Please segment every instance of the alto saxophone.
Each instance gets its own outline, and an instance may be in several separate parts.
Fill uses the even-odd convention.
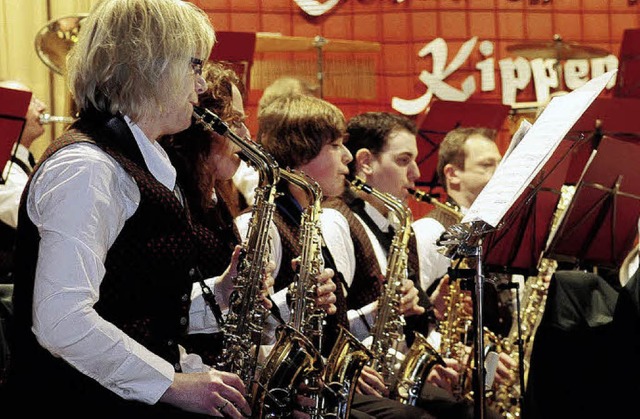
[[[195,106],[193,114],[196,121],[209,131],[226,137],[241,148],[240,156],[259,172],[259,183],[256,189],[252,215],[238,267],[238,273],[233,285],[234,289],[229,300],[229,310],[222,326],[223,333],[223,347],[216,366],[223,370],[237,374],[244,381],[246,388],[252,388],[255,381],[261,336],[267,312],[261,302],[263,278],[269,259],[268,231],[275,206],[276,190],[280,172],[277,162],[256,143],[238,136],[216,115],[207,109]]]
[[[498,384],[493,396],[487,400],[493,407],[507,419],[521,418],[521,403],[528,377],[529,365],[535,334],[542,318],[547,297],[550,278],[558,266],[557,261],[542,257],[538,266],[538,276],[526,279],[522,300],[522,307],[520,324],[514,321],[508,336],[500,344],[500,349],[518,362],[518,374],[514,374],[513,379],[505,383]],[[556,230],[569,205],[575,191],[575,186],[564,185],[551,224],[549,238]],[[522,359],[519,358],[522,351]]]
[[[407,268],[408,260],[408,246],[412,231],[411,226],[413,219],[410,209],[398,199],[389,194],[378,191],[356,177],[350,181],[351,187],[357,190],[361,190],[381,200],[387,208],[395,214],[401,224],[394,234],[388,256],[384,288],[378,300],[377,316],[371,332],[373,340],[371,346],[373,357],[370,366],[380,373],[386,385],[390,388],[396,380],[396,365],[398,346],[404,336],[404,318],[399,311],[399,304],[402,295],[400,289],[404,281],[408,276]]]
[[[312,419],[322,419],[322,386],[321,377],[324,366],[320,350],[323,329],[326,314],[324,310],[316,305],[317,278],[324,265],[321,250],[321,240],[319,222],[321,210],[322,193],[318,184],[303,173],[299,173],[291,170],[281,170],[280,174],[282,178],[299,187],[306,193],[310,204],[304,210],[301,218],[299,239],[301,252],[297,279],[290,285],[289,292],[292,297],[291,318],[288,325],[283,325],[279,328],[277,341],[266,360],[252,398],[256,407],[253,411],[254,417],[267,418],[285,418],[291,416],[293,403],[298,387],[303,384],[306,394],[315,401],[314,406],[305,410]]]
[[[394,387],[391,394],[393,398],[405,404],[415,405],[429,373],[435,365],[446,365],[439,351],[430,344],[425,336],[416,331],[414,341],[398,369]],[[456,282],[449,283],[449,294],[445,298],[447,302],[447,310],[444,314],[446,322],[450,322],[452,327],[442,327],[439,332],[445,332],[442,340],[449,356],[453,355],[448,348],[455,347],[451,334],[444,329],[457,330],[457,309],[459,305],[460,292]],[[427,202],[451,215],[459,222],[462,218],[462,214],[455,208],[447,203],[442,203],[430,195],[422,191],[410,189],[410,193],[418,202]]]

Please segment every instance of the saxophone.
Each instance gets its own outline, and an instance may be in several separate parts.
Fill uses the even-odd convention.
[[[324,264],[321,252],[321,240],[319,222],[321,210],[322,193],[318,184],[303,173],[299,173],[291,170],[281,170],[281,177],[304,190],[310,203],[303,212],[301,220],[300,243],[301,252],[299,268],[296,281],[291,284],[289,291],[292,297],[291,318],[288,325],[283,325],[279,328],[277,341],[265,362],[252,398],[255,406],[253,413],[256,417],[269,418],[279,418],[290,417],[297,388],[302,384],[306,394],[316,402],[306,411],[312,419],[322,419],[321,376],[324,366],[320,351],[323,327],[325,323],[326,312],[316,305],[316,278],[320,273]]]
[[[541,321],[545,306],[550,278],[558,266],[557,261],[542,257],[538,265],[538,275],[527,279],[525,283],[522,299],[522,307],[520,326],[518,329],[518,322],[514,322],[507,337],[500,344],[500,349],[512,357],[523,370],[514,375],[513,379],[506,383],[498,385],[492,397],[487,400],[493,407],[507,419],[521,418],[521,402],[526,386],[529,368],[529,363],[533,346],[533,342],[537,328]],[[575,186],[563,185],[561,192],[561,196],[552,220],[549,238],[555,232],[575,192]],[[519,358],[522,351],[522,359]]]
[[[408,275],[407,269],[408,257],[408,245],[412,232],[411,225],[413,218],[410,209],[398,199],[389,194],[378,191],[356,177],[350,181],[351,187],[357,190],[361,190],[381,200],[389,210],[393,212],[401,223],[394,235],[388,257],[387,270],[385,276],[385,286],[378,300],[377,316],[371,332],[373,339],[371,346],[373,356],[371,367],[378,371],[390,389],[396,380],[396,353],[404,335],[404,318],[399,312],[399,304],[401,297],[400,287]]]
[[[229,310],[222,326],[223,333],[223,344],[222,351],[216,363],[218,368],[238,375],[248,388],[252,388],[257,374],[258,354],[262,331],[267,312],[260,300],[262,289],[263,277],[268,261],[269,254],[268,231],[275,205],[276,189],[280,172],[277,162],[256,143],[238,136],[216,115],[207,109],[194,106],[193,115],[196,121],[209,131],[226,137],[241,148],[241,156],[259,172],[259,184],[256,188],[255,198],[251,220],[238,266],[238,274],[234,282],[234,289],[229,300]]]
[[[431,369],[436,365],[446,365],[439,351],[430,344],[425,336],[415,331],[414,342],[407,353],[398,370],[394,388],[391,394],[393,398],[405,404],[415,405],[424,384]],[[450,281],[449,286],[449,293],[445,298],[447,309],[444,314],[445,319],[441,324],[439,330],[442,334],[442,348],[444,348],[448,357],[452,357],[452,349],[456,347],[453,331],[459,330],[458,324],[459,320],[458,313],[459,301],[463,296],[456,281]],[[442,203],[430,195],[422,191],[410,189],[409,193],[419,202],[426,202],[445,211],[459,221],[462,219],[462,214],[455,208],[447,203]]]

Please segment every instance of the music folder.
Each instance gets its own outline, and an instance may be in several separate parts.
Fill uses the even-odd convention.
[[[0,170],[4,171],[4,169],[11,156],[13,146],[20,138],[26,120],[26,116],[31,98],[32,92],[22,90],[0,87]],[[4,174],[0,171],[0,180],[4,181]]]

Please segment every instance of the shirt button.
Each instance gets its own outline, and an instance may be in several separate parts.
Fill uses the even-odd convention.
[[[174,341],[170,339],[167,341],[167,345],[169,346],[173,346],[174,345]]]
[[[181,371],[181,365],[179,363],[175,363],[174,366],[175,371],[179,371],[177,372]]]
[[[185,317],[181,317],[180,320],[180,324],[183,325],[183,326],[187,324],[187,318]]]
[[[192,267],[189,271],[189,276],[192,277],[195,275],[195,269],[193,268]]]
[[[189,298],[189,294],[186,294],[186,293],[182,295],[181,299],[183,302],[187,302]]]

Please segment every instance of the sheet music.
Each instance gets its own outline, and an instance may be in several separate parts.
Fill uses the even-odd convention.
[[[509,145],[500,163],[501,164],[508,158],[511,153],[523,139],[526,134],[530,129],[532,125],[527,119],[523,119],[520,125],[517,130],[513,135]]]
[[[476,199],[463,219],[462,223],[481,220],[495,228],[506,213],[548,160],[562,140],[580,117],[602,91],[617,71],[617,68],[591,80],[581,87],[566,95],[554,97],[524,136],[514,147],[503,160],[490,180]]]

